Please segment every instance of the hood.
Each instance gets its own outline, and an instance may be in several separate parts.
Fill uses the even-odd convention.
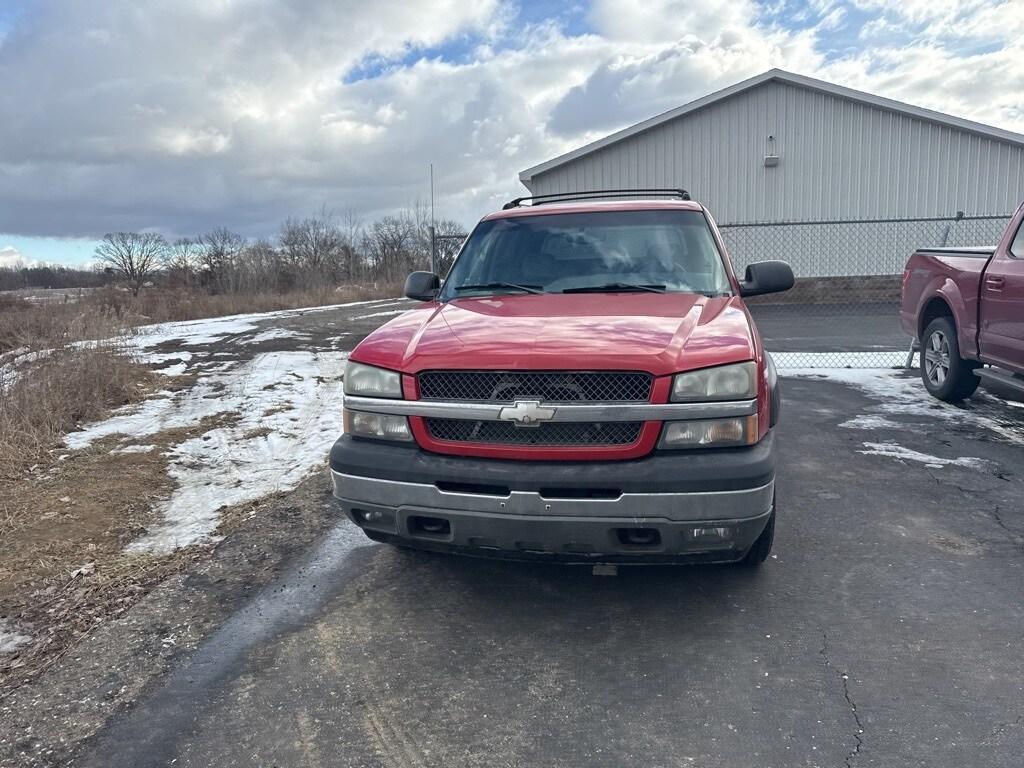
[[[709,298],[694,294],[646,293],[520,295],[457,299],[444,304],[432,303],[403,314],[373,332],[354,351],[351,359],[408,373],[432,369],[513,369],[640,370],[660,375],[754,358],[755,351],[751,323],[739,297]]]

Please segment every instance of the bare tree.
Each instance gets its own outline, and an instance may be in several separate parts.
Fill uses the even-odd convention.
[[[446,276],[467,236],[465,229],[460,223],[450,219],[442,219],[435,224],[435,243],[438,271],[442,277]]]
[[[200,236],[201,249],[199,263],[211,288],[219,292],[232,292],[233,288],[231,269],[235,260],[245,246],[245,240],[242,236],[223,227],[218,227]]]
[[[173,277],[178,277],[186,287],[191,286],[192,278],[198,266],[202,248],[201,244],[198,240],[190,238],[181,238],[176,240],[167,248],[164,259],[164,266]]]
[[[363,256],[360,251],[360,244],[364,237],[364,230],[362,220],[355,211],[348,209],[343,214],[340,226],[342,237],[341,258],[339,279],[351,281],[362,276],[364,271]]]
[[[409,272],[416,261],[417,243],[417,230],[415,222],[407,214],[385,216],[373,223],[365,238],[365,246],[370,265],[377,274],[388,280],[395,280]]]
[[[335,280],[339,276],[344,258],[344,234],[337,224],[333,215],[323,208],[319,215],[300,220],[288,218],[283,225],[281,230],[280,241],[285,257],[297,274],[305,277],[307,282],[311,281],[321,283],[326,279]]]
[[[236,290],[250,293],[273,292],[281,292],[293,287],[283,266],[281,252],[267,239],[259,239],[247,244],[235,260],[232,269],[234,275],[233,284]]]
[[[142,287],[159,266],[167,249],[167,244],[162,236],[152,233],[119,232],[106,234],[94,251],[98,260],[111,268],[114,272],[129,283],[133,296],[137,296]]]

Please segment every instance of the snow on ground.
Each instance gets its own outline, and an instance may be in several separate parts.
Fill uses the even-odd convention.
[[[221,341],[241,347],[259,340],[293,338],[299,335],[274,326],[261,331],[258,323],[302,312],[316,312],[331,309],[321,307],[149,326],[129,339],[140,360],[158,366],[161,374],[195,374],[196,382],[186,390],[158,390],[145,401],[120,409],[107,418],[66,436],[65,443],[70,449],[84,449],[104,437],[123,435],[113,452],[144,452],[160,448],[169,459],[174,491],[155,506],[161,522],[128,547],[129,551],[163,553],[209,538],[220,524],[220,508],[252,501],[275,492],[291,490],[313,470],[322,466],[332,443],[342,431],[342,377],[346,351],[280,351],[257,354],[249,360],[223,360],[225,346],[216,351],[201,347]],[[175,428],[191,428],[193,436],[169,447],[154,437]],[[153,348],[170,342],[190,349],[155,352]],[[354,303],[388,307],[400,300]]]
[[[839,424],[841,428],[872,430],[873,429],[886,429],[901,428],[900,424],[889,419],[883,416],[867,415],[860,415],[852,419],[846,421]]]
[[[153,347],[163,343],[175,341],[186,346],[199,346],[218,342],[230,336],[248,333],[256,330],[259,322],[363,305],[386,306],[404,302],[403,298],[351,302],[334,305],[276,311],[261,313],[251,313],[196,320],[156,324],[138,327],[132,341],[140,348]]]
[[[254,345],[273,340],[284,339],[298,339],[305,340],[309,338],[308,334],[281,328],[269,328],[242,342],[244,345]]]
[[[109,418],[66,436],[67,446],[79,450],[108,435],[125,435],[129,444],[176,427],[196,427],[204,417],[223,416],[221,423],[166,450],[175,487],[169,498],[158,503],[156,510],[163,520],[143,537],[129,545],[129,551],[163,553],[206,539],[219,526],[219,508],[255,500],[274,492],[290,490],[323,462],[331,445],[342,430],[342,374],[347,352],[284,351],[259,354],[252,360],[210,370],[197,369],[198,379],[192,388],[176,392],[162,391],[143,403],[122,409]],[[115,450],[134,450],[128,443]]]
[[[111,452],[122,454],[147,453],[157,449],[157,445],[153,444],[131,444],[129,445],[125,445],[115,449]]]
[[[865,450],[860,450],[856,452],[867,455],[875,455],[892,457],[902,461],[912,461],[922,463],[931,468],[939,469],[947,465],[952,465],[975,469],[985,469],[990,463],[983,459],[974,457],[961,457],[954,459],[950,459],[938,457],[912,450],[893,442],[878,443],[864,442]]]
[[[792,368],[780,371],[781,376],[829,381],[855,387],[874,401],[865,413],[841,423],[842,427],[861,430],[894,429],[925,434],[934,431],[937,421],[950,426],[987,431],[1003,441],[1024,446],[1024,424],[1009,407],[1018,404],[998,397],[982,389],[964,405],[954,405],[942,402],[929,395],[916,372],[892,369],[824,368]],[[973,469],[984,469],[985,463],[971,457],[941,458],[919,453],[893,443],[865,443],[865,453],[921,462],[935,466],[951,464]]]
[[[27,347],[21,347],[0,355],[0,384],[4,387],[10,387],[16,382],[20,374],[19,367],[45,358],[51,355],[53,350],[47,349],[35,351],[29,351]]]
[[[31,640],[29,636],[19,633],[2,619],[0,619],[0,654],[6,654],[14,652]]]

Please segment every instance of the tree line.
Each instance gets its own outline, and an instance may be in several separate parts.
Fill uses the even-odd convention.
[[[47,268],[51,272],[34,274],[28,269],[0,270],[0,290],[23,287],[90,287],[112,281],[123,283],[136,295],[148,284],[178,286],[216,294],[278,292],[314,289],[329,285],[368,285],[400,282],[410,270],[429,269],[431,255],[430,210],[418,205],[364,224],[351,212],[339,217],[324,209],[314,216],[286,219],[275,238],[248,239],[222,226],[199,235],[171,240],[152,232],[117,232],[105,234],[95,251],[96,267],[93,271]],[[460,246],[465,229],[456,221],[445,219],[436,222],[434,241],[440,273],[445,275]],[[42,285],[33,281],[49,278],[55,282]],[[77,276],[81,282],[69,286]]]

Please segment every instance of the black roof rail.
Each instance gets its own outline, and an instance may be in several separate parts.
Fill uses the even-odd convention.
[[[545,194],[516,198],[503,205],[503,210],[507,210],[521,206],[525,202],[529,201],[531,205],[538,205],[552,203],[569,202],[579,200],[595,200],[625,197],[671,197],[686,201],[691,199],[690,195],[685,189],[667,188],[648,188],[640,189],[596,190]]]

